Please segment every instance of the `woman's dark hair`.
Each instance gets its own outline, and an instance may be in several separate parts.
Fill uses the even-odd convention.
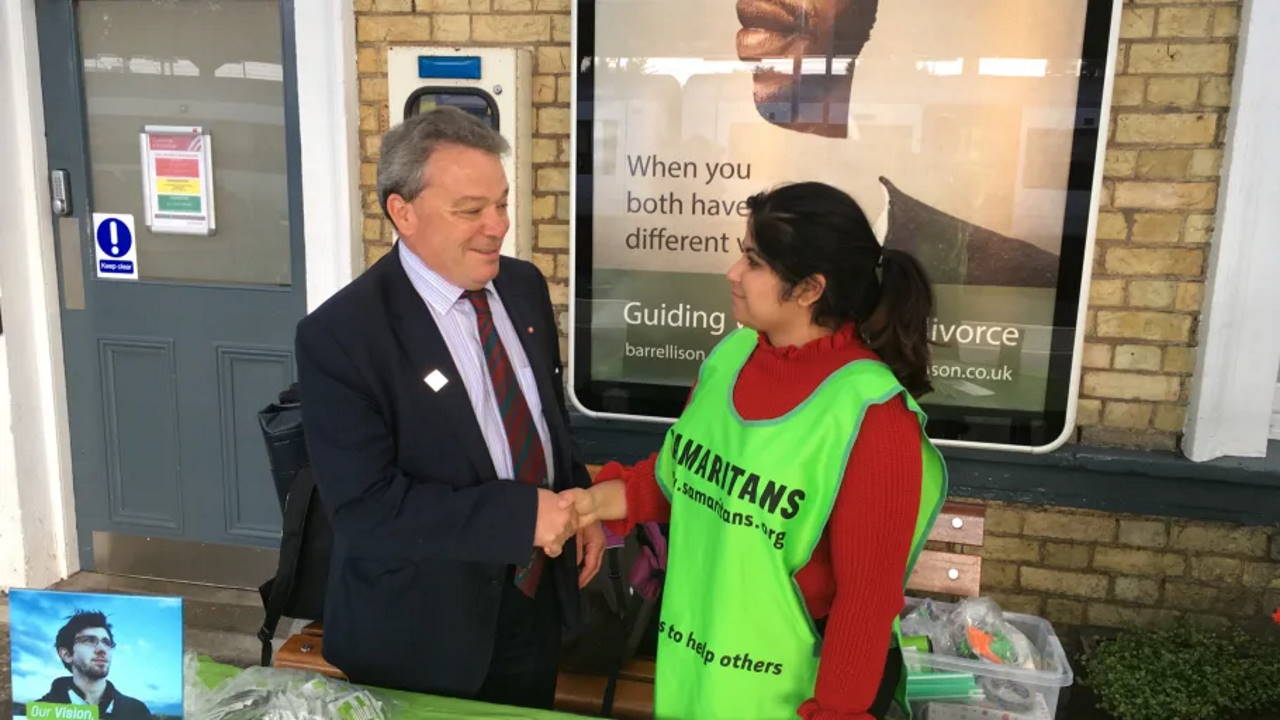
[[[916,398],[930,392],[928,326],[934,303],[931,286],[921,264],[907,252],[882,248],[861,208],[847,193],[818,181],[785,185],[748,198],[748,225],[759,256],[779,275],[785,286],[784,297],[789,297],[797,284],[816,274],[826,279],[825,291],[813,307],[813,322],[833,330],[848,322],[855,323],[870,348],[889,366],[906,389]]]

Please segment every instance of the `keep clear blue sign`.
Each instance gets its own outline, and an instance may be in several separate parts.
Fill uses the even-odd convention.
[[[135,242],[134,220],[132,214],[93,213],[93,229],[96,248],[97,270],[96,277],[101,278],[138,280],[137,250]]]

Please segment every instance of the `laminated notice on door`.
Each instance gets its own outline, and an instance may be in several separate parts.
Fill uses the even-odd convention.
[[[211,235],[215,228],[211,144],[211,137],[198,126],[146,126],[140,136],[144,190],[145,222],[152,232]]]

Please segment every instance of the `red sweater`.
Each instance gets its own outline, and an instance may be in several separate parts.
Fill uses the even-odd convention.
[[[921,465],[919,424],[900,398],[868,409],[853,448],[829,523],[809,563],[796,576],[811,616],[827,620],[814,697],[798,707],[798,715],[806,720],[873,720],[867,712],[879,688],[890,638],[890,622],[903,605],[903,577],[918,508]],[[877,357],[863,344],[850,324],[834,334],[799,347],[774,348],[763,336],[740,374],[732,400],[745,419],[766,419],[781,416],[804,400],[832,372],[850,361]],[[630,468],[609,462],[595,480],[625,479],[628,516],[620,530],[629,530],[634,523],[669,520],[670,506],[654,479],[654,455]]]

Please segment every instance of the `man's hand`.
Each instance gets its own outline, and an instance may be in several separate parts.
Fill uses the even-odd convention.
[[[577,488],[569,488],[559,493],[560,505],[563,509],[573,507],[578,516],[580,528],[597,522],[599,519],[598,514],[599,508],[596,496],[589,489]]]
[[[538,509],[533,541],[535,546],[542,548],[548,557],[558,557],[561,553],[564,542],[575,535],[579,527],[578,514],[572,504],[567,505],[552,491],[538,488]]]
[[[577,557],[580,568],[578,583],[580,588],[585,587],[598,572],[601,566],[603,553],[606,542],[605,534],[600,523],[596,521],[583,525],[576,535],[577,549]]]

